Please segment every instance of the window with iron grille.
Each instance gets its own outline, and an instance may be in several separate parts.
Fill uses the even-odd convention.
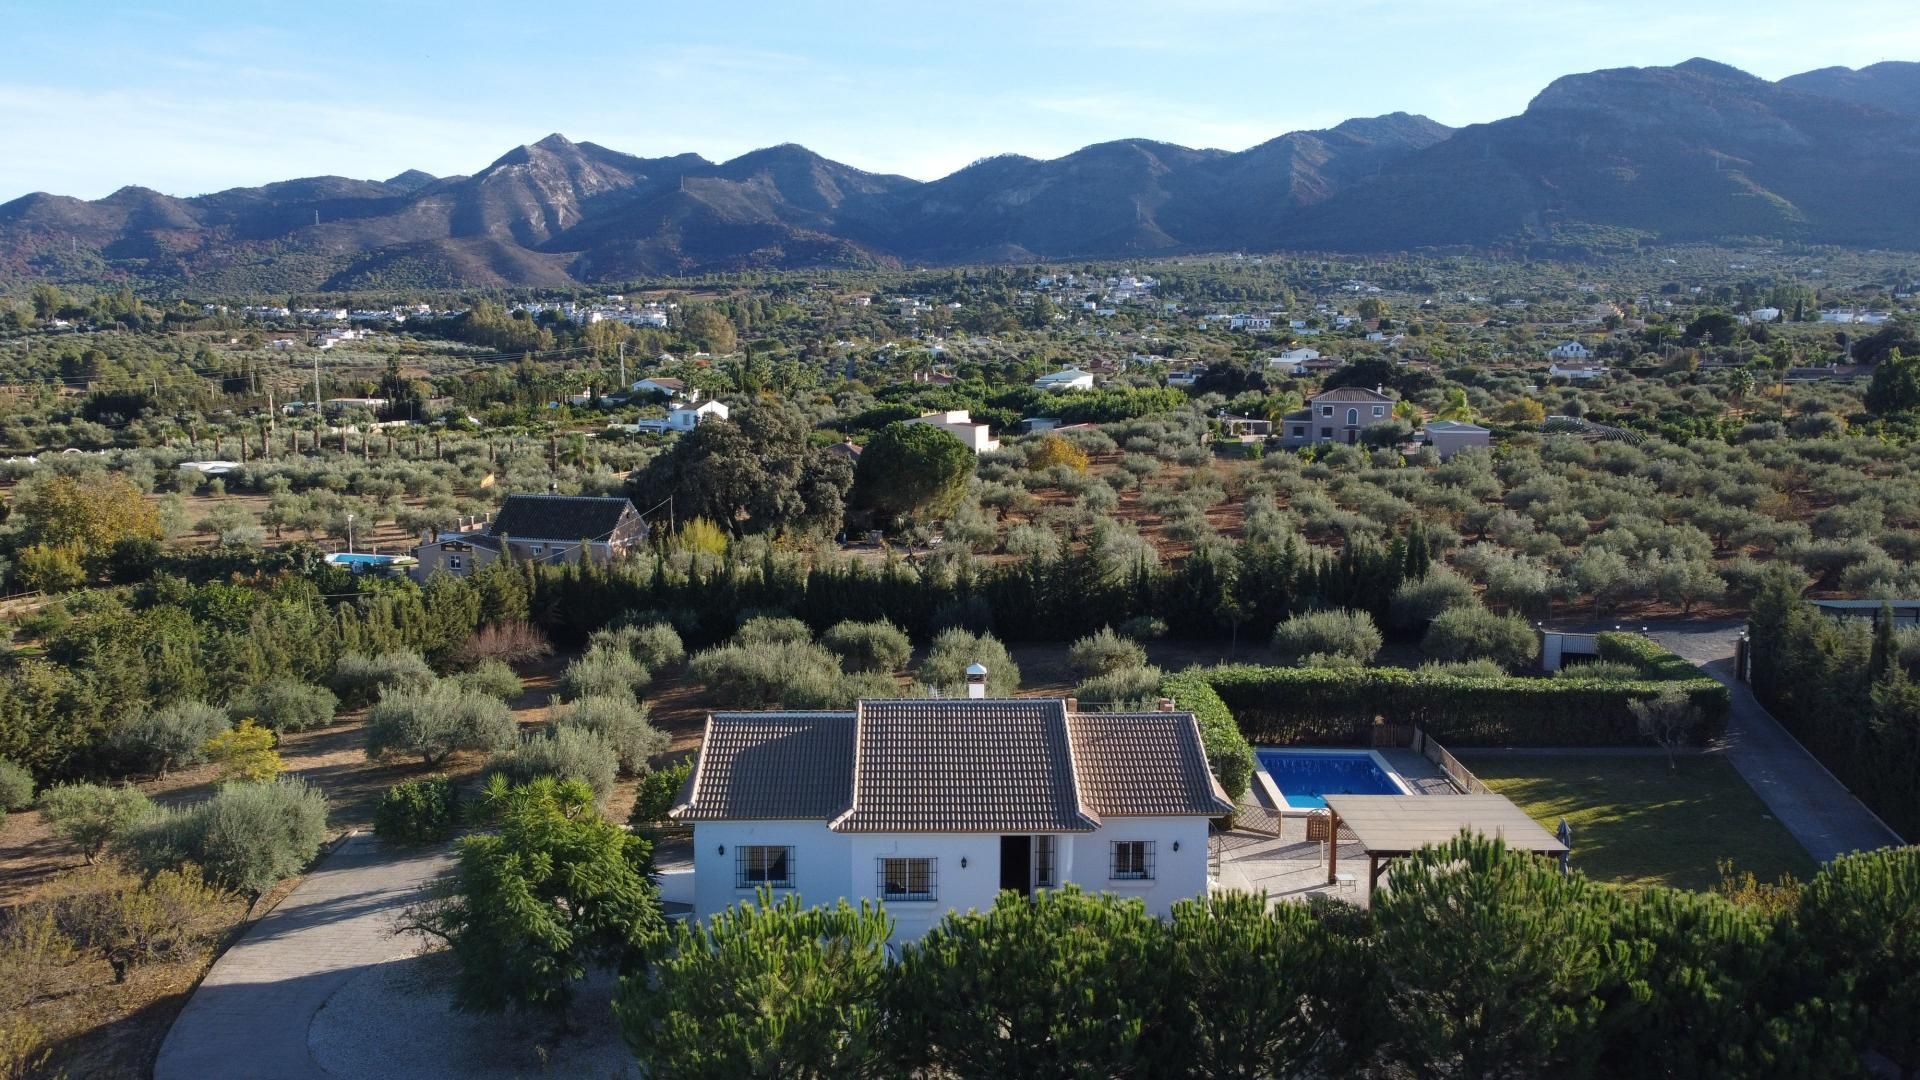
[[[936,876],[937,860],[932,858],[878,858],[877,863],[878,893],[885,901],[932,901],[936,899]]]
[[[793,889],[794,848],[790,846],[744,845],[736,847],[736,886],[743,889],[764,887],[778,889]]]
[[[1110,880],[1152,880],[1154,876],[1154,841],[1118,841],[1110,843]]]
[[[1053,887],[1057,884],[1055,878],[1055,838],[1050,835],[1037,835],[1033,837],[1032,860],[1032,886],[1037,889]]]

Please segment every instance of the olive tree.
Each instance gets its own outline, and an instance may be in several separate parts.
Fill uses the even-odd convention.
[[[436,767],[457,750],[498,751],[514,746],[518,727],[510,709],[500,700],[467,688],[452,680],[438,680],[423,690],[408,690],[383,696],[369,712],[366,725],[366,753],[369,759],[379,759],[396,752],[419,755],[428,768]]]
[[[1291,616],[1277,625],[1273,638],[1274,649],[1285,659],[1297,661],[1313,656],[1343,657],[1363,663],[1372,660],[1383,645],[1383,637],[1368,612],[1353,610],[1329,610]]]

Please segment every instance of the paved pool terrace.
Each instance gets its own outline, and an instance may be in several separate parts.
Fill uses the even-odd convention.
[[[1368,903],[1364,881],[1327,885],[1325,843],[1307,840],[1305,815],[1278,813],[1257,778],[1241,801],[1240,820],[1254,826],[1212,836],[1211,841],[1219,858],[1219,873],[1213,884],[1216,891],[1265,892],[1272,902],[1303,899],[1315,893],[1365,907]],[[1420,753],[1405,749],[1376,749],[1377,753],[1413,794],[1443,797],[1460,794],[1440,769]],[[1357,840],[1342,830],[1338,861],[1342,872],[1364,880],[1367,856]]]

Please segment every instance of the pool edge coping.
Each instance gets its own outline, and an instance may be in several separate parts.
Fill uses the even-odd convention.
[[[1297,807],[1289,803],[1259,757],[1262,750],[1295,754],[1352,756],[1362,754],[1370,756],[1377,767],[1398,788],[1401,795],[1419,795],[1401,774],[1376,749],[1367,747],[1314,747],[1254,746],[1255,777],[1279,814],[1306,815],[1323,808]]]

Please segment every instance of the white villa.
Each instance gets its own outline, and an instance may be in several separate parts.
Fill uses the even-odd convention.
[[[668,377],[650,377],[637,380],[630,386],[633,392],[641,394],[658,394],[670,399],[685,397],[690,401],[695,402],[699,401],[700,393],[697,388],[688,388],[682,380]]]
[[[1546,353],[1551,360],[1575,360],[1582,361],[1590,359],[1593,355],[1591,350],[1580,342],[1573,340],[1567,340],[1551,349]]]
[[[1187,712],[1081,713],[1073,699],[984,699],[985,668],[970,668],[969,699],[865,700],[850,712],[728,712],[709,715],[698,760],[671,816],[694,827],[693,916],[703,919],[768,889],[813,903],[883,901],[895,922],[895,940],[916,940],[950,910],[987,909],[1002,889],[1023,894],[1068,883],[1140,899],[1163,918],[1175,901],[1208,891],[1208,822],[1231,807],[1209,770],[1195,717]]]
[[[988,424],[972,421],[968,410],[948,410],[941,412],[929,413],[905,422],[912,424],[927,424],[941,428],[957,438],[976,454],[986,453],[1000,449],[1000,442],[992,438]]]
[[[1094,386],[1094,374],[1075,368],[1069,368],[1042,376],[1034,380],[1033,384],[1036,388],[1048,390],[1091,390]]]
[[[630,424],[609,424],[610,429],[631,433],[650,432],[664,433],[671,432],[685,433],[691,431],[700,424],[712,420],[727,420],[731,412],[728,406],[716,400],[709,400],[698,405],[684,404],[671,409],[664,419],[643,419]]]

